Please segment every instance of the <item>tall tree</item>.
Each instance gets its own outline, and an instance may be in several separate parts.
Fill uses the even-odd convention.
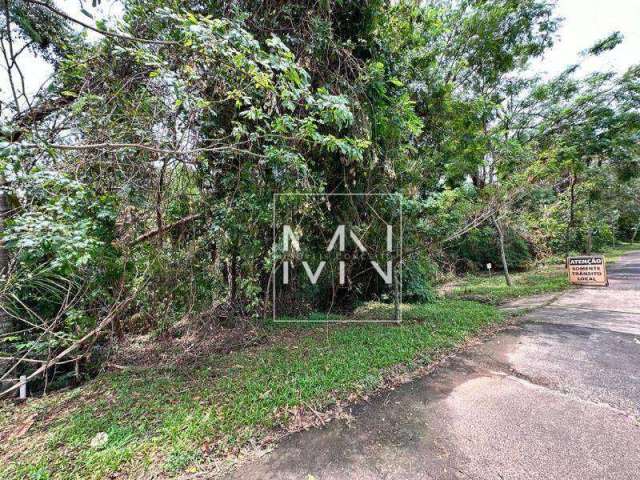
[[[6,189],[6,184],[4,172],[0,171],[0,232],[4,231],[5,220],[8,216],[9,212],[9,207]],[[0,238],[0,279],[9,275],[9,255],[4,240]],[[11,329],[11,321],[9,316],[0,304],[0,334],[8,333]]]

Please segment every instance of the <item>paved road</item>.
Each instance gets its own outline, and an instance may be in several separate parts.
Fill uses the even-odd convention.
[[[610,270],[610,288],[573,290],[550,305],[529,314],[524,322],[452,359],[428,377],[405,385],[384,396],[356,409],[352,422],[334,421],[326,427],[291,436],[270,454],[240,467],[230,478],[243,479],[307,479],[309,474],[318,479],[636,479],[640,476],[640,251],[626,256]]]

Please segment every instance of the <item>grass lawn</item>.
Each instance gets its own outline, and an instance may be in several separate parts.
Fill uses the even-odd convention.
[[[631,251],[640,251],[640,243],[637,242],[633,244],[629,243],[621,242],[615,246],[609,247],[605,249],[603,253],[606,257],[607,262],[616,262],[623,255]]]
[[[512,273],[513,287],[507,286],[503,275],[499,271],[490,276],[485,274],[481,275],[468,275],[451,287],[446,295],[450,298],[473,300],[496,305],[512,299],[534,295],[561,292],[571,287],[568,280],[563,257],[554,257],[528,271]],[[640,244],[633,245],[626,243],[622,243],[606,249],[602,252],[606,257],[607,263],[614,263],[625,253],[635,250],[640,250]]]
[[[239,449],[299,420],[300,412],[320,411],[343,399],[353,399],[376,390],[393,374],[427,365],[439,355],[459,345],[486,326],[500,322],[504,317],[493,305],[515,297],[561,291],[569,287],[561,258],[530,271],[513,274],[514,288],[506,287],[503,276],[467,276],[450,290],[446,299],[428,305],[403,305],[403,323],[399,325],[377,324],[272,324],[264,327],[262,334],[271,340],[267,345],[249,348],[231,353],[206,356],[195,364],[178,367],[139,367],[104,373],[81,387],[32,400],[20,407],[7,403],[0,407],[0,479],[102,479],[118,472],[134,477],[150,472],[168,476],[199,469],[208,460],[235,454]],[[390,318],[392,305],[368,304],[353,314],[362,318]],[[621,245],[604,252],[610,262],[639,246]],[[104,444],[92,446],[92,441],[100,431],[107,434]]]
[[[564,291],[570,287],[564,267],[560,265],[542,265],[530,271],[512,273],[513,287],[507,286],[503,275],[495,272],[492,276],[484,275],[468,275],[450,289],[446,296],[453,298],[475,300],[496,305],[512,299],[527,296]]]
[[[459,345],[486,326],[502,321],[503,315],[493,306],[448,298],[433,304],[405,306],[401,325],[353,324],[327,326],[273,325],[266,329],[275,341],[268,345],[209,357],[198,364],[174,368],[141,368],[105,373],[79,388],[31,400],[23,406],[5,405],[0,412],[0,479],[105,478],[117,471],[135,476],[144,472],[154,472],[169,476],[194,469],[207,459],[224,457],[254,439],[264,438],[272,430],[292,423],[300,407],[320,410],[340,400],[374,391],[394,372],[426,365],[438,355]],[[100,431],[107,434],[105,444],[92,446],[92,440]],[[384,305],[368,306],[367,313],[392,308]]]

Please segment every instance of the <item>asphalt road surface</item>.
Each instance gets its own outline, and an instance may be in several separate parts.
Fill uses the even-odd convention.
[[[385,479],[640,479],[640,251],[624,257],[610,269],[610,286],[606,288],[583,288],[570,291],[551,304],[528,314],[524,321],[449,360],[430,375],[401,387],[354,409],[351,422],[335,421],[324,427],[289,436],[270,454],[239,466],[229,478],[295,480]]]

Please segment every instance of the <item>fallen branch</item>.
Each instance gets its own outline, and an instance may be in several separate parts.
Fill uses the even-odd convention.
[[[11,142],[18,142],[29,129],[26,128],[43,120],[53,113],[58,111],[68,106],[74,100],[72,97],[62,96],[54,99],[44,101],[22,112],[14,117],[10,123],[17,128],[6,135],[7,139]]]
[[[133,246],[165,233],[175,228],[190,222],[203,216],[200,212],[199,214],[193,214],[183,218],[173,223],[166,225],[161,228],[150,231],[143,234],[139,236],[128,245]]]
[[[52,358],[48,360],[41,366],[29,375],[25,381],[28,381],[42,373],[51,367],[60,363],[61,359],[78,349],[85,342],[90,339],[99,335],[113,320],[120,311],[128,306],[135,297],[135,293],[118,304],[111,311],[99,324],[99,325],[73,344]],[[0,398],[18,389],[22,382],[19,382],[0,393]]]
[[[29,358],[14,357],[8,356],[10,357],[0,357],[0,361],[16,361],[20,363],[29,363],[44,364],[48,362],[48,360],[33,359]],[[70,363],[76,362],[82,359],[83,355],[67,360],[61,361],[56,362],[56,365],[62,365]]]

